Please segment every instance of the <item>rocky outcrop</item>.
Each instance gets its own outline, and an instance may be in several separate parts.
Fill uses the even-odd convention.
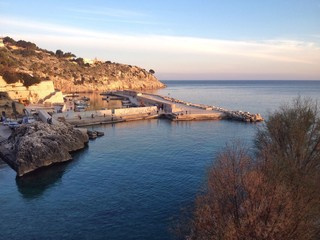
[[[56,53],[37,47],[35,44],[23,41],[15,41],[7,36],[4,40],[4,47],[0,48],[0,75],[10,80],[11,82],[25,76],[24,84],[32,84],[29,82],[36,82],[40,80],[53,80],[55,88],[60,90],[65,93],[68,92],[81,92],[98,91],[115,90],[132,89],[136,90],[155,89],[166,87],[154,75],[154,70],[150,69],[149,71],[136,66],[116,63],[109,61],[94,60],[87,62],[82,58],[76,58],[74,54],[68,53],[64,54],[61,50],[57,50]],[[13,73],[20,73],[15,76]],[[30,81],[29,76],[33,76]]]
[[[75,128],[65,123],[60,123],[56,125],[52,125],[40,122],[36,122],[29,125],[23,125],[18,128],[16,128],[8,140],[0,145],[0,158],[16,171],[18,176],[22,176],[39,168],[53,164],[53,163],[64,162],[72,159],[71,152],[79,150],[85,147],[85,146],[88,141],[88,135]]]

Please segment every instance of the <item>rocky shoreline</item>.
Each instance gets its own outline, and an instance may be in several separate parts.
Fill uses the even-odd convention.
[[[84,148],[87,144],[89,140],[87,133],[75,128],[67,123],[60,123],[53,125],[37,121],[37,122],[30,124],[21,126],[13,131],[10,137],[5,141],[0,144],[0,159],[7,163],[11,168],[17,172],[17,176],[20,177],[37,169],[57,163],[68,161],[72,159],[71,153]]]

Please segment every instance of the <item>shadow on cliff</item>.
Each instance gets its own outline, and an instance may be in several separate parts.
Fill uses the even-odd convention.
[[[66,162],[54,164],[50,166],[41,168],[31,173],[27,174],[22,177],[16,177],[16,183],[18,190],[24,198],[29,199],[34,199],[39,197],[48,189],[54,186],[59,184],[62,180],[63,175],[71,168],[75,165],[80,158],[81,155],[89,149],[87,147],[83,149],[72,154],[73,160]]]

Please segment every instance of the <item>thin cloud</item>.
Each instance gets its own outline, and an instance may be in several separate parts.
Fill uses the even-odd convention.
[[[2,26],[13,27],[17,27],[42,32],[48,34],[54,34],[73,37],[77,39],[85,38],[91,42],[99,41],[98,39],[108,42],[108,46],[114,47],[118,49],[128,49],[132,48],[157,52],[169,52],[192,53],[206,54],[229,55],[235,55],[256,58],[266,58],[274,61],[297,62],[315,64],[314,58],[318,58],[320,49],[315,43],[291,40],[277,40],[255,41],[244,41],[224,40],[200,38],[177,36],[153,35],[131,35],[94,31],[83,29],[58,25],[13,19],[3,18],[0,22]],[[307,53],[308,59],[301,55],[301,53]],[[313,57],[311,52],[314,52]]]
[[[144,13],[136,11],[122,9],[108,8],[103,8],[103,9],[96,10],[98,9],[68,9],[68,11],[78,13],[89,15],[112,17],[121,18],[131,18],[144,17],[148,16]]]
[[[104,8],[102,9],[66,9],[71,13],[71,17],[75,19],[80,19],[90,21],[109,22],[124,23],[144,25],[158,25],[160,24],[155,22],[148,19],[151,17],[147,14],[142,12],[123,9],[109,8]]]
[[[2,18],[0,21],[1,26],[9,31],[13,29],[18,29],[19,35],[28,40],[32,40],[41,46],[41,42],[49,46],[61,47],[68,46],[67,50],[75,50],[83,56],[83,52],[87,51],[92,54],[101,54],[106,53],[108,58],[121,56],[120,61],[125,62],[139,64],[146,66],[150,65],[165,72],[172,71],[173,68],[180,71],[190,71],[217,72],[222,70],[226,72],[239,71],[248,72],[252,71],[285,73],[286,72],[303,74],[313,74],[319,78],[320,73],[317,69],[317,65],[320,61],[320,50],[319,45],[313,42],[290,40],[292,39],[282,39],[259,41],[242,41],[211,39],[179,36],[131,34],[122,34],[110,32],[103,32],[65,26],[6,18]],[[103,55],[95,55],[99,58],[103,58]]]
[[[127,23],[131,24],[146,25],[160,25],[160,23],[151,21],[136,20],[116,19],[112,18],[112,19],[107,18],[103,18],[103,19],[98,17],[92,16],[93,17],[81,16],[73,16],[74,19],[76,19],[90,21],[100,22],[115,23]]]

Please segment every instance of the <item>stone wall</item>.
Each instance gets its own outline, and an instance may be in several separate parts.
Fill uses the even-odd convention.
[[[70,120],[79,119],[80,117],[83,119],[88,118],[92,118],[92,113],[93,115],[93,117],[99,116],[101,117],[105,115],[105,116],[109,116],[112,115],[112,110],[98,110],[94,111],[90,111],[80,112],[69,111],[61,113],[56,113],[52,116],[57,119],[60,118],[65,118],[66,120]]]
[[[157,111],[157,107],[155,106],[149,106],[151,107],[146,107],[128,108],[116,109],[114,110],[114,114],[117,116],[121,116],[134,115],[141,114],[156,113]]]
[[[157,107],[155,106],[150,107],[127,108],[119,109],[110,110],[112,109],[104,110],[97,110],[93,111],[77,112],[71,111],[60,113],[56,113],[52,116],[56,119],[61,118],[63,118],[67,120],[73,120],[81,118],[82,119],[97,117],[109,116],[114,115],[119,117],[124,116],[135,115],[152,113],[156,113],[157,111]]]
[[[180,108],[176,107],[176,105],[172,103],[169,103],[155,100],[147,98],[148,97],[141,96],[137,96],[137,98],[140,103],[140,104],[149,105],[155,105],[162,108],[163,111],[171,113],[172,112],[177,112],[181,110]]]
[[[61,92],[59,91],[55,91],[54,86],[52,81],[43,81],[38,84],[30,86],[31,87],[26,87],[20,82],[19,82],[12,84],[7,84],[4,79],[0,75],[0,92],[7,92],[10,98],[16,100],[29,100],[31,104],[32,103],[37,103],[41,100],[45,99],[45,102],[50,103],[63,103],[63,96]]]

